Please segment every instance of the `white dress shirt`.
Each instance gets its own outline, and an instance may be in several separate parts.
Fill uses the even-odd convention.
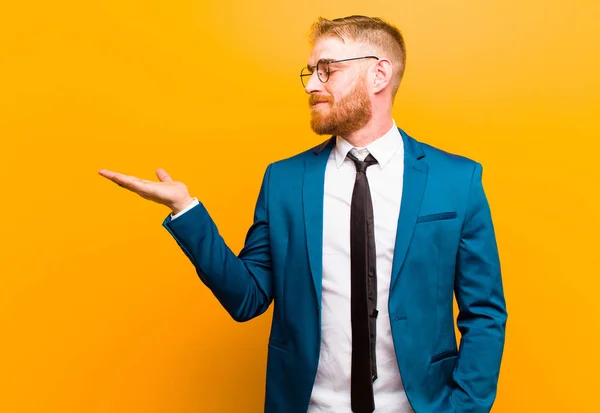
[[[351,413],[351,358],[352,350],[351,317],[350,207],[356,172],[355,165],[347,156],[350,150],[362,161],[370,153],[379,163],[366,169],[373,205],[377,276],[377,298],[376,357],[378,377],[373,384],[376,413],[404,413],[413,412],[405,394],[396,359],[390,325],[388,306],[389,289],[396,234],[403,184],[403,172],[404,150],[402,138],[394,122],[392,129],[365,148],[355,148],[343,138],[337,138],[335,147],[331,152],[326,166],[324,195],[322,301],[322,335],[319,364],[308,411],[310,413]]]
[[[307,413],[351,413],[351,354],[352,350],[350,292],[350,206],[356,171],[354,164],[346,155],[352,150],[356,157],[362,160],[370,153],[379,162],[367,169],[367,173],[373,205],[377,276],[377,314],[376,356],[378,379],[373,383],[376,413],[413,413],[404,391],[395,355],[388,309],[389,287],[403,183],[404,150],[402,138],[394,121],[392,128],[384,135],[364,148],[353,148],[351,144],[339,136],[327,162],[324,187],[322,301],[322,336],[318,369]],[[190,206],[170,218],[174,220],[198,204],[195,197]]]

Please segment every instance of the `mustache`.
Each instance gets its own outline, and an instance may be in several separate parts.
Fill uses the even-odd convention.
[[[310,95],[309,100],[309,105],[311,106],[317,103],[324,102],[332,103],[333,101],[333,97],[329,96]]]

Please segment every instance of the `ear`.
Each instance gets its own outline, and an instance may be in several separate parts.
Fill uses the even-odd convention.
[[[374,93],[379,93],[387,87],[391,80],[393,71],[392,64],[390,60],[384,58],[380,58],[380,59],[374,67],[375,75],[373,79],[372,89]]]

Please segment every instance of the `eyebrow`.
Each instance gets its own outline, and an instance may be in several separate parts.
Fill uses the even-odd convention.
[[[322,58],[317,61],[318,64],[318,61],[323,60],[330,62],[332,62],[336,60],[337,59],[329,58]],[[313,70],[316,66],[317,65],[312,66],[308,63],[306,67],[307,67],[308,70]]]

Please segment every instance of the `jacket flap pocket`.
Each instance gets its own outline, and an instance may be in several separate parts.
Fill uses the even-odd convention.
[[[431,214],[418,217],[417,219],[417,223],[444,220],[454,219],[457,217],[457,213],[453,211],[454,212],[448,212]]]
[[[458,355],[458,351],[456,350],[451,350],[449,351],[445,351],[436,355],[432,356],[430,364],[431,363],[432,364],[443,360],[446,359],[454,357]]]

